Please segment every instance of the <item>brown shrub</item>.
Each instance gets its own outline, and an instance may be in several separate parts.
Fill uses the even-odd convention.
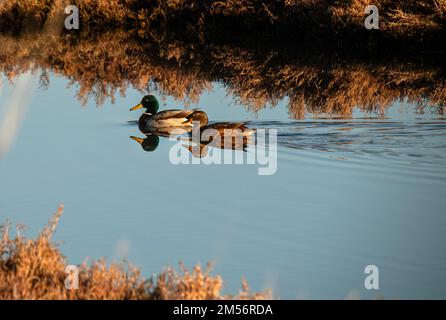
[[[364,8],[371,3],[380,9],[381,35],[393,39],[421,39],[440,32],[444,35],[446,20],[446,2],[442,0],[352,0],[335,1],[321,0],[246,0],[242,1],[236,0],[159,0],[149,1],[127,0],[72,0],[71,4],[77,5],[80,9],[82,28],[104,28],[108,29],[116,27],[139,30],[140,35],[145,36],[154,32],[162,34],[159,29],[172,29],[190,34],[194,32],[200,36],[207,34],[218,34],[232,32],[238,35],[244,31],[260,34],[268,34],[288,38],[293,35],[301,35],[307,32],[311,35],[325,33],[329,36],[341,37],[354,33],[358,34],[357,40],[364,35],[363,21],[365,17]],[[0,29],[20,31],[24,24],[42,25],[54,9],[61,11],[63,5],[67,4],[67,0],[9,0],[0,3]]]
[[[2,229],[0,247],[0,300],[9,299],[150,299],[186,299],[190,300],[199,299],[262,299],[270,297],[269,292],[259,293],[250,293],[245,282],[242,283],[242,289],[238,295],[221,295],[223,282],[220,276],[212,276],[210,267],[203,270],[198,264],[191,272],[183,267],[180,273],[169,267],[156,277],[148,279],[142,277],[139,270],[129,264],[117,263],[107,263],[104,259],[88,263],[84,262],[79,267],[79,288],[75,290],[66,290],[65,285],[65,268],[67,264],[66,259],[51,240],[63,210],[61,205],[50,222],[35,239],[27,239],[19,235],[12,239],[9,234],[10,228],[9,224],[4,225]]]

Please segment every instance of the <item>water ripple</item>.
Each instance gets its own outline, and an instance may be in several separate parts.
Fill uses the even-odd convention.
[[[331,158],[348,159],[379,157],[428,164],[437,164],[446,160],[446,121],[414,121],[410,122],[398,121],[361,121],[355,120],[353,121],[265,121],[250,122],[249,125],[257,129],[278,129],[278,144],[283,147],[300,150],[308,150],[326,152]]]

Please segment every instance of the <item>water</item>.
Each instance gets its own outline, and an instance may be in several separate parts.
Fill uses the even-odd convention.
[[[283,102],[274,108],[252,114],[236,103],[220,84],[202,96],[199,104],[214,121],[248,121],[252,128],[274,128],[278,130],[278,165],[276,175],[259,177],[256,165],[171,165],[168,155],[173,142],[163,138],[155,152],[146,152],[128,136],[142,136],[134,122],[138,115],[127,110],[141,99],[141,93],[131,89],[113,105],[108,101],[100,109],[91,101],[83,108],[74,97],[76,88],[67,88],[67,80],[51,75],[49,90],[40,90],[34,75],[22,86],[29,101],[16,116],[16,135],[10,147],[4,149],[0,163],[0,221],[7,219],[29,226],[28,234],[33,235],[45,224],[59,203],[65,203],[65,211],[55,236],[70,263],[80,263],[86,258],[128,259],[141,268],[145,276],[159,271],[168,264],[176,265],[181,259],[188,266],[214,260],[216,273],[221,274],[225,282],[225,292],[237,292],[242,275],[246,277],[253,291],[271,287],[279,298],[343,298],[347,296],[399,298],[446,298],[445,199],[446,175],[446,121],[434,115],[415,115],[411,105],[395,103],[385,119],[357,113],[352,120],[307,119],[300,121],[290,120]],[[380,269],[380,291],[364,290],[364,268],[372,263]],[[14,85],[3,82],[0,102],[1,107],[12,102]],[[168,97],[162,109],[178,105]],[[7,113],[0,108],[1,120]]]

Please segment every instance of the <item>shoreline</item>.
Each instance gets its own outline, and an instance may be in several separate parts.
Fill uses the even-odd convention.
[[[346,48],[378,48],[384,45],[388,47],[412,49],[419,48],[445,51],[446,45],[443,40],[446,36],[446,3],[438,0],[396,1],[375,0],[373,4],[379,9],[379,30],[367,30],[363,24],[367,16],[364,10],[369,2],[362,0],[354,0],[349,3],[343,1],[333,2],[325,0],[286,1],[266,0],[248,0],[242,3],[234,0],[218,2],[207,0],[193,0],[189,1],[173,0],[148,2],[109,0],[74,0],[69,3],[79,8],[80,30],[88,32],[106,30],[123,29],[136,34],[142,39],[156,40],[169,33],[191,39],[208,41],[232,36],[241,39],[263,39],[264,41],[299,42],[331,43]],[[24,30],[37,30],[43,27],[49,19],[54,18],[63,26],[63,10],[68,2],[63,0],[43,1],[12,0],[0,5],[0,32],[20,33]]]

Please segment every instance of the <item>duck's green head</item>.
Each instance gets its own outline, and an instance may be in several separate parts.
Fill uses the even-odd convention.
[[[159,103],[156,97],[152,95],[146,95],[146,96],[142,98],[141,102],[137,105],[130,109],[130,111],[138,110],[139,109],[144,108],[146,109],[146,113],[153,114],[157,113],[157,112],[159,108]]]
[[[139,143],[143,149],[144,150],[148,152],[152,152],[156,150],[158,146],[159,142],[159,137],[156,135],[147,135],[145,139],[133,136],[130,136],[130,138]]]

